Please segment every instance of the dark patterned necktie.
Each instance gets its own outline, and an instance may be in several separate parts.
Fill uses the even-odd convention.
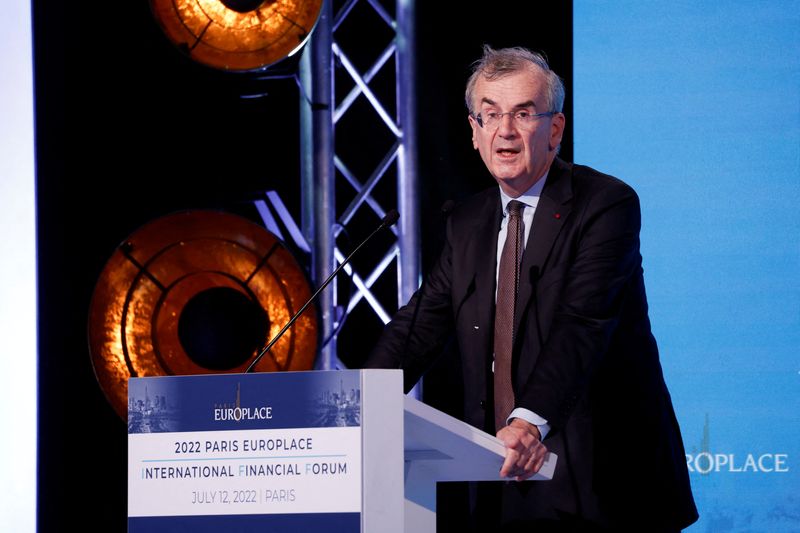
[[[506,238],[501,255],[498,275],[494,335],[494,406],[496,429],[498,430],[506,425],[506,420],[514,406],[511,371],[512,351],[514,340],[514,315],[519,283],[519,273],[523,249],[524,225],[521,214],[524,204],[513,199],[508,205],[509,218]]]

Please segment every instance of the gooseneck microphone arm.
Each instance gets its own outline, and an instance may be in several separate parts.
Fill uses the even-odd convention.
[[[375,235],[383,229],[391,226],[395,224],[399,218],[399,214],[396,210],[392,209],[383,218],[380,225],[354,249],[295,314],[291,318],[287,323],[269,342],[259,353],[247,368],[244,373],[250,373],[262,358],[315,300],[318,296],[330,283],[337,275],[344,266],[348,264],[354,255]]]

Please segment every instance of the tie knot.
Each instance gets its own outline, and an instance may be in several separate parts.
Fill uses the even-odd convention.
[[[517,200],[511,200],[508,205],[508,210],[509,216],[515,217],[516,216],[520,216],[521,211],[525,206],[525,204]]]

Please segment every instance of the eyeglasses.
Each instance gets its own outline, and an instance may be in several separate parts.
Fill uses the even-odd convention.
[[[521,127],[525,128],[533,124],[534,120],[541,117],[552,116],[557,113],[553,111],[534,114],[524,110],[503,113],[493,112],[487,112],[484,116],[480,113],[472,115],[481,128],[493,130],[498,128],[504,115],[508,115]]]

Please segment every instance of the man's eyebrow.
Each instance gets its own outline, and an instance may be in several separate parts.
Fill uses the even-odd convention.
[[[533,100],[529,100],[515,105],[513,109],[518,109],[531,107],[536,108],[536,104]],[[481,98],[481,102],[491,106],[497,105],[496,102],[486,97]]]

